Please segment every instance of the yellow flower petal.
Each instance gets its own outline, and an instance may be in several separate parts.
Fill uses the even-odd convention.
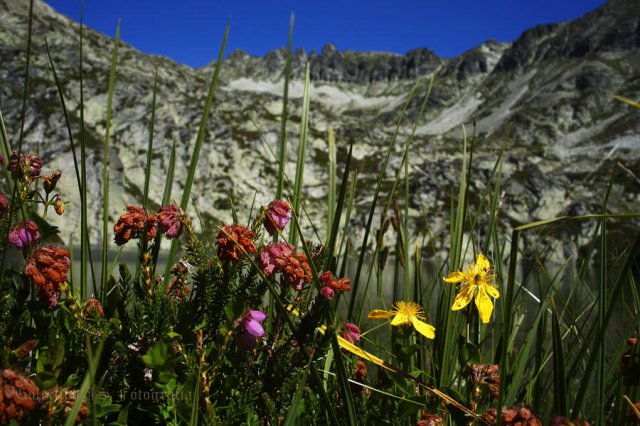
[[[454,300],[451,310],[456,311],[461,309],[467,306],[473,298],[474,292],[476,286],[472,285],[466,285],[459,291]]]
[[[443,278],[445,282],[452,283],[457,283],[461,282],[465,279],[465,275],[461,272],[460,271],[456,271],[451,273],[446,277]]]
[[[489,260],[483,254],[479,254],[476,261],[476,267],[483,271],[490,269],[491,266]]]
[[[430,339],[435,339],[435,327],[426,323],[421,321],[412,316],[411,321],[415,329],[420,333],[426,337]]]
[[[477,307],[482,323],[488,323],[490,319],[493,309],[493,305],[490,298],[488,297],[487,292],[485,288],[481,287],[478,292],[475,299],[475,303]]]
[[[393,326],[398,326],[407,324],[411,323],[412,315],[411,317],[405,314],[401,313],[396,313],[394,318],[391,322],[392,327]]]
[[[500,295],[498,289],[495,285],[490,284],[486,284],[485,287],[487,292],[491,297],[495,298],[499,298]]]
[[[395,312],[388,311],[382,310],[372,310],[368,315],[368,319],[384,319],[389,318],[395,315]]]

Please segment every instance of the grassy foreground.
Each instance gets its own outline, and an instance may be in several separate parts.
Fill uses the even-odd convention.
[[[0,231],[2,266],[0,278],[0,424],[353,424],[498,424],[517,425],[623,424],[640,421],[640,345],[636,344],[640,329],[640,233],[621,244],[607,230],[620,223],[637,222],[640,212],[607,213],[607,193],[602,194],[602,210],[586,216],[553,218],[510,228],[500,220],[501,157],[497,158],[484,194],[469,194],[473,160],[473,139],[460,141],[463,160],[450,213],[449,251],[442,254],[425,243],[429,229],[415,229],[409,221],[409,166],[412,138],[397,138],[403,125],[415,130],[419,123],[405,123],[404,110],[381,165],[361,242],[354,247],[349,238],[353,199],[359,183],[349,155],[338,162],[333,131],[327,134],[329,158],[326,222],[314,227],[327,230],[325,241],[315,241],[302,233],[306,217],[303,182],[309,115],[309,71],[307,67],[298,145],[287,147],[287,105],[293,25],[291,20],[279,146],[272,159],[278,166],[278,179],[271,203],[248,211],[230,211],[233,221],[206,233],[189,203],[198,160],[216,91],[229,28],[225,32],[203,110],[179,204],[172,201],[175,144],[159,211],[148,210],[151,168],[147,166],[142,199],[132,199],[116,223],[109,223],[109,143],[119,39],[116,35],[110,71],[102,175],[102,269],[93,268],[87,222],[87,190],[84,130],[76,142],[71,121],[59,83],[60,108],[64,111],[75,170],[52,171],[36,154],[23,151],[23,134],[8,136],[0,114],[0,149],[3,155]],[[575,221],[591,225],[593,234],[586,249],[560,266],[537,239],[543,230],[545,238],[564,239],[561,227]],[[64,214],[64,199],[80,199],[80,259],[72,259],[70,247],[62,247],[46,217]],[[137,246],[138,262],[133,266],[109,264],[107,254],[115,246]],[[421,119],[434,80],[419,81],[405,103],[419,97]],[[296,176],[287,177],[283,168],[287,149],[297,149]],[[28,32],[22,119],[28,97],[31,32]],[[57,181],[75,178],[78,194],[57,194]],[[154,149],[155,87],[149,124],[148,159]],[[398,144],[403,144],[401,167],[393,171],[386,170]],[[160,240],[171,239],[165,269],[159,269]],[[389,191],[383,181],[391,171],[396,177]],[[426,257],[436,273],[424,274]],[[50,59],[53,80],[58,83],[55,65]]]

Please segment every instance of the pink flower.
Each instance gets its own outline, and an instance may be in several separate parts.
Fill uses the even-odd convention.
[[[272,275],[277,267],[280,268],[284,265],[284,259],[288,257],[293,253],[294,247],[286,242],[280,242],[276,243],[270,244],[260,252],[259,265],[264,274],[268,277]]]
[[[183,228],[183,214],[180,208],[173,204],[162,206],[158,212],[159,228],[161,232],[165,234],[168,239],[178,237],[182,234]]]
[[[241,327],[241,332],[237,334],[235,340],[239,348],[244,349],[252,349],[256,346],[257,338],[264,336],[265,332],[261,324],[266,318],[266,314],[257,310],[248,310],[241,319],[238,326]]]
[[[16,179],[20,179],[24,178],[28,179],[39,176],[43,165],[42,159],[39,156],[31,154],[22,154],[19,156],[15,152],[11,154],[10,161],[8,165],[8,169]]]
[[[2,193],[0,193],[0,218],[4,217],[9,210],[9,201],[6,196]]]
[[[264,225],[269,234],[272,235],[283,230],[291,218],[291,207],[288,202],[281,200],[275,200],[269,204],[264,222]]]
[[[341,336],[346,340],[347,340],[351,343],[360,342],[360,335],[361,331],[358,326],[350,322],[346,322],[343,326],[340,331]]]
[[[38,242],[40,237],[37,224],[29,219],[18,224],[11,229],[8,236],[8,243],[20,250],[26,250],[31,244],[36,245]]]
[[[330,300],[333,299],[334,295],[334,291],[331,287],[327,286],[324,286],[320,291],[320,292],[325,298]]]

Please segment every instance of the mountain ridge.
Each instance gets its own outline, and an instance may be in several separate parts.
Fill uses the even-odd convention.
[[[614,153],[627,170],[640,170],[639,126],[636,111],[613,99],[614,94],[640,99],[638,14],[634,14],[634,1],[614,0],[574,21],[535,27],[510,44],[489,41],[450,60],[439,58],[428,49],[414,49],[410,55],[340,51],[329,46],[316,56],[294,51],[287,136],[289,143],[286,171],[293,178],[302,96],[301,74],[310,59],[312,76],[310,136],[305,179],[306,205],[316,223],[326,197],[326,136],[329,126],[335,129],[339,155],[345,155],[348,141],[354,141],[354,168],[358,168],[360,189],[354,199],[357,211],[352,220],[356,239],[376,175],[402,109],[415,83],[423,94],[430,74],[436,76],[426,112],[417,128],[411,156],[411,221],[422,230],[428,213],[432,234],[440,246],[445,245],[450,189],[456,183],[461,159],[462,122],[476,132],[473,193],[485,192],[493,165],[503,151],[503,226],[510,226],[562,214],[601,211],[599,192],[605,193]],[[281,48],[260,58],[233,53],[225,60],[193,191],[193,202],[209,230],[230,218],[230,202],[240,211],[248,211],[254,195],[257,203],[266,203],[274,196],[276,162],[267,148],[276,149],[280,125],[284,52]],[[147,55],[123,43],[120,51],[114,100],[110,173],[112,181],[110,221],[114,220],[126,205],[134,203],[141,195],[154,69],[158,69],[159,87],[152,165],[151,206],[160,201],[172,142],[176,141],[178,166],[173,192],[175,199],[182,188],[212,66],[194,69],[157,55]],[[36,0],[30,92],[25,130],[26,149],[40,149],[47,167],[63,169],[66,176],[60,183],[63,195],[77,192],[64,122],[41,36],[47,35],[76,135],[79,130],[78,25]],[[0,69],[0,107],[11,136],[18,134],[26,29],[25,5],[29,2],[0,0]],[[88,28],[85,32],[85,116],[91,169],[101,170],[108,69],[113,40]],[[616,212],[640,210],[640,193],[636,178],[620,171],[612,190],[610,209]],[[406,123],[384,180],[387,191],[401,157],[399,150],[417,117],[421,98],[409,99]],[[100,212],[100,177],[96,175],[88,185],[91,211]],[[69,199],[67,221],[76,226],[77,202]],[[75,235],[72,226],[60,219],[63,237]],[[92,241],[99,239],[99,226],[92,226]]]

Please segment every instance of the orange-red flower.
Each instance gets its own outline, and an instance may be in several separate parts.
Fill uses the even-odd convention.
[[[9,369],[4,369],[0,376],[0,424],[9,424],[12,419],[19,422],[24,418],[25,412],[31,411],[35,409],[38,403],[38,388],[33,381]]]
[[[479,389],[480,385],[486,386],[493,398],[498,398],[500,393],[500,383],[499,366],[495,364],[474,364],[469,366],[469,374],[471,379],[474,384],[474,388]]]
[[[146,235],[147,241],[153,239],[156,234],[156,224],[158,220],[156,215],[148,213],[145,209],[137,206],[127,206],[126,213],[122,214],[114,226],[115,238],[116,244],[120,246],[126,243],[133,238],[138,238],[142,235]]]
[[[221,229],[217,236],[218,248],[218,257],[222,260],[227,259],[237,263],[244,255],[243,250],[247,253],[255,253],[256,249],[254,242],[255,235],[250,229],[238,224],[234,224],[232,225],[224,225]]]
[[[346,292],[351,290],[350,282],[350,278],[342,278],[338,279],[334,277],[331,271],[324,271],[319,278],[320,282],[325,285],[321,290],[321,294],[328,299],[332,299],[335,292]]]
[[[36,250],[31,258],[29,259],[25,268],[25,273],[33,282],[36,288],[38,297],[41,301],[46,301],[51,310],[57,305],[60,294],[60,287],[67,279],[67,274],[70,264],[69,251],[54,244],[45,247],[41,247]]]
[[[264,274],[268,277],[275,273],[282,273],[287,283],[293,287],[296,291],[300,291],[303,287],[311,281],[312,273],[305,253],[296,253],[293,246],[283,242],[277,242],[269,245],[260,252],[259,260],[259,264]]]
[[[501,415],[502,425],[509,426],[542,426],[542,422],[537,418],[529,408],[525,407],[503,407]],[[481,417],[490,424],[496,424],[497,414],[497,410],[492,407]]]

